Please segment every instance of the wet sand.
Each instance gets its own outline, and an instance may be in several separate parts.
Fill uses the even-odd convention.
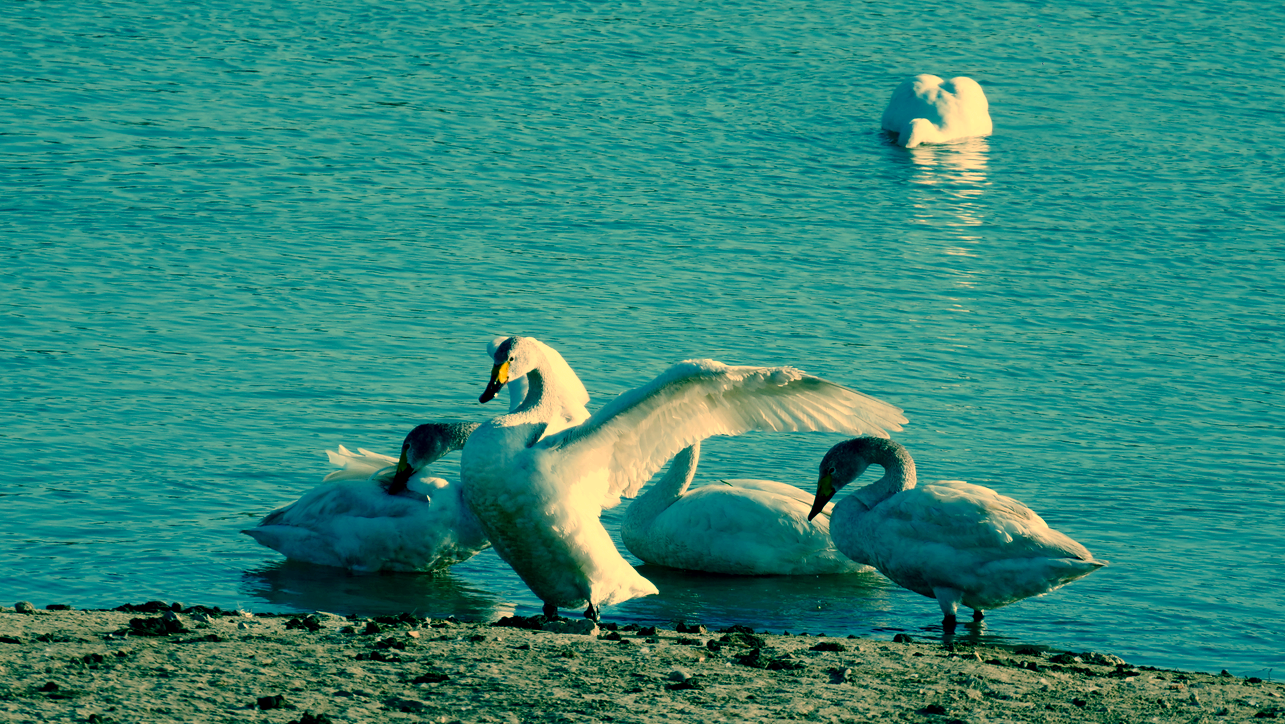
[[[1256,679],[1134,667],[1113,656],[857,638],[770,635],[740,631],[707,631],[695,624],[675,628],[590,631],[567,633],[409,616],[348,619],[330,614],[262,615],[153,603],[110,611],[0,609],[0,722],[441,722],[769,722],[795,720],[826,722],[1243,722],[1285,717],[1285,685]],[[538,625],[539,619],[505,619],[508,624]],[[581,631],[589,622],[569,621],[559,625]]]

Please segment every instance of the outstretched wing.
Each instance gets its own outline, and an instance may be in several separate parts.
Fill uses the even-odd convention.
[[[887,430],[899,430],[906,421],[899,409],[874,398],[789,367],[730,366],[711,360],[691,360],[675,364],[651,382],[621,395],[578,426],[539,443],[561,449],[570,464],[591,467],[606,464],[609,495],[632,497],[664,463],[685,447],[712,435],[735,435],[750,431],[828,431],[888,437]]]

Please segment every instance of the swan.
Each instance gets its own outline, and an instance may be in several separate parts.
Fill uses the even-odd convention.
[[[668,472],[629,505],[620,529],[625,548],[646,563],[681,569],[736,575],[824,575],[871,570],[838,552],[829,535],[831,505],[812,521],[808,516],[813,496],[796,487],[768,480],[744,479],[723,480],[688,491],[699,459],[699,442],[676,454]]]
[[[358,448],[357,454],[342,446],[326,453],[331,463],[342,468],[327,475],[321,484],[292,504],[267,515],[256,528],[242,531],[262,544],[296,560],[360,571],[431,571],[461,562],[490,545],[462,499],[460,485],[419,474],[426,466],[453,450],[459,450],[477,424],[432,423],[416,427],[404,440],[400,459]],[[586,420],[589,396],[579,378],[557,352],[541,344],[550,364],[550,373],[558,379],[561,396],[546,435]],[[527,394],[526,380],[516,380],[509,387],[511,411],[517,409]]]
[[[478,401],[485,403],[513,379],[525,378],[530,390],[519,409],[486,422],[471,435],[461,454],[461,476],[465,499],[498,553],[544,603],[543,614],[553,618],[559,609],[587,605],[584,616],[597,621],[602,607],[658,592],[654,585],[637,573],[620,554],[600,521],[601,510],[619,502],[621,495],[633,496],[646,480],[680,450],[713,434],[733,435],[752,430],[862,430],[864,434],[882,434],[906,421],[896,407],[788,367],[732,367],[710,360],[693,360],[676,364],[649,383],[621,395],[580,424],[542,438],[562,402],[558,381],[543,345],[528,337],[509,337],[491,344],[493,366],[489,382]]]
[[[909,149],[924,143],[942,143],[968,137],[991,135],[993,128],[986,97],[980,85],[971,78],[960,76],[947,81],[932,74],[920,74],[903,81],[894,92],[882,117],[881,125],[884,130],[897,134],[897,143]]]
[[[838,549],[853,560],[871,565],[900,586],[937,600],[943,613],[943,630],[953,633],[959,603],[974,609],[973,621],[981,621],[988,610],[1053,591],[1106,565],[1105,561],[1095,560],[1085,547],[1049,526],[1027,506],[988,488],[959,481],[944,481],[917,486],[914,461],[903,446],[891,440],[865,437],[839,443],[824,455],[811,516],[817,515],[838,491],[858,477],[871,463],[884,468],[882,478],[854,492],[835,505],[831,517],[831,534]]]
[[[386,571],[428,572],[466,560],[490,545],[476,519],[463,503],[460,486],[425,474],[426,466],[450,452],[461,448],[478,423],[428,423],[414,428],[406,437],[398,460],[362,449],[355,455],[340,445],[338,453],[328,451],[331,461],[345,468],[328,475],[321,485],[304,494],[299,500],[264,517],[257,526],[242,532],[291,559],[363,572]]]

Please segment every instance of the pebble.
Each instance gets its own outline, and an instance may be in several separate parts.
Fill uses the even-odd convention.
[[[285,703],[285,697],[279,694],[266,696],[258,697],[256,702],[259,709],[264,710],[277,709],[282,707]]]
[[[576,620],[558,620],[545,622],[541,628],[544,631],[556,633],[577,634],[591,636],[595,636],[599,634],[600,630],[596,623],[588,619],[578,619]]]
[[[27,601],[20,601],[15,604],[16,613],[33,614],[36,610],[33,604]]]
[[[1127,665],[1124,660],[1116,656],[1108,654],[1103,654],[1095,652],[1087,652],[1080,654],[1080,658],[1087,663],[1097,665],[1108,665],[1112,666]]]

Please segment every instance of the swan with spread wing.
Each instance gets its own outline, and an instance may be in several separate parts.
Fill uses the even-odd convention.
[[[833,431],[886,436],[886,430],[900,430],[905,420],[899,409],[858,392],[787,367],[730,366],[711,360],[692,360],[676,364],[647,384],[624,393],[580,424],[544,437],[545,431],[560,406],[561,393],[542,345],[528,337],[509,337],[492,342],[492,378],[479,400],[486,403],[508,382],[525,377],[530,391],[518,410],[486,422],[471,435],[462,452],[461,473],[465,499],[494,546],[544,604],[544,614],[554,616],[558,609],[585,606],[585,616],[597,620],[601,607],[656,593],[656,587],[636,572],[620,554],[600,521],[601,509],[617,504],[622,495],[631,497],[663,464],[684,448],[712,435],[735,435],[750,431]]]

